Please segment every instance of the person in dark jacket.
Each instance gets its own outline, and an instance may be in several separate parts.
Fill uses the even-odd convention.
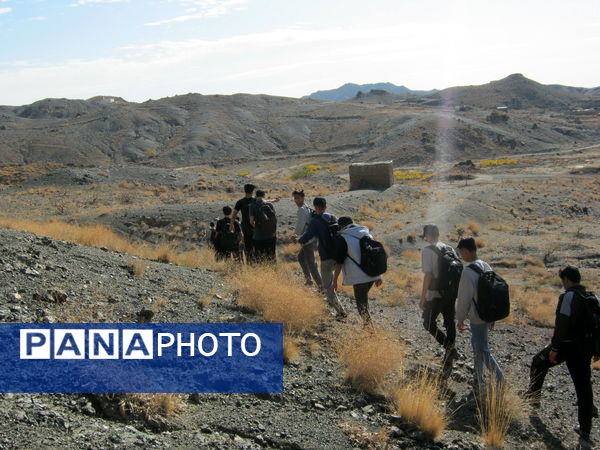
[[[335,264],[334,241],[331,231],[331,227],[337,227],[337,218],[326,212],[327,205],[325,197],[316,197],[313,201],[313,205],[315,210],[315,214],[310,221],[308,227],[304,233],[297,241],[304,245],[316,236],[319,242],[318,251],[321,262],[320,267],[322,283],[329,303],[336,311],[338,318],[343,318],[347,316],[347,312],[339,300],[333,286],[333,276]]]
[[[238,262],[242,262],[240,245],[243,245],[243,236],[239,220],[231,220],[232,208],[228,206],[226,206],[222,209],[224,217],[217,221],[215,231],[214,241],[215,245],[215,260],[227,260],[232,258]],[[231,232],[230,224],[233,223],[233,232]]]
[[[559,271],[559,276],[565,291],[559,298],[556,313],[555,326],[551,344],[535,355],[532,361],[530,371],[530,385],[526,394],[534,407],[540,407],[541,391],[545,377],[549,369],[565,361],[574,384],[577,398],[579,426],[575,430],[583,441],[589,441],[593,414],[597,414],[593,402],[593,394],[591,382],[591,366],[592,354],[585,342],[580,323],[581,293],[585,294],[585,288],[580,284],[581,278],[579,270],[573,266],[566,266]],[[594,357],[595,362],[599,358]]]

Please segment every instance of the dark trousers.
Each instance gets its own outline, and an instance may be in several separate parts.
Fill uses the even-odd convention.
[[[253,258],[253,228],[244,226],[242,230],[244,237],[244,252],[246,259],[247,263],[251,262]]]
[[[273,238],[254,240],[253,241],[254,260],[258,263],[266,262],[271,263],[276,262],[276,256],[275,252],[276,246],[276,239],[274,236]]]
[[[448,301],[441,298],[436,298],[425,302],[423,314],[423,324],[425,329],[430,332],[440,345],[446,349],[453,348],[456,336],[455,315],[455,306],[454,301]],[[443,322],[446,333],[437,327],[437,318],[441,313],[443,317]]]
[[[354,294],[357,306],[358,312],[361,317],[365,323],[371,322],[370,315],[368,309],[368,293],[375,282],[369,282],[353,285]]]
[[[591,381],[591,355],[585,355],[575,343],[562,348],[557,357],[557,363],[551,363],[548,358],[552,347],[548,346],[533,357],[530,372],[530,386],[528,392],[529,396],[539,398],[545,377],[549,369],[565,361],[573,382],[576,393],[578,405],[578,419],[581,431],[584,433],[590,433],[591,429],[593,409],[593,393]]]

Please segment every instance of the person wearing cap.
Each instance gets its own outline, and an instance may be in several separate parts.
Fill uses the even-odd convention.
[[[422,268],[424,275],[419,305],[423,313],[422,317],[424,327],[445,350],[444,362],[458,356],[455,347],[456,330],[455,323],[455,306],[454,301],[445,300],[435,286],[439,274],[440,264],[440,251],[447,251],[452,253],[458,258],[453,248],[439,240],[439,228],[434,224],[428,224],[424,226],[421,238],[430,244],[423,248],[421,256]],[[438,327],[437,319],[442,314],[445,333]]]
[[[358,311],[365,325],[371,324],[371,318],[368,309],[368,294],[373,285],[380,286],[382,282],[381,276],[371,277],[364,272],[359,265],[361,261],[360,240],[364,235],[372,238],[369,229],[365,226],[360,226],[354,223],[350,217],[339,217],[338,222],[340,229],[335,240],[335,246],[336,264],[333,282],[333,287],[337,292],[339,275],[343,272],[343,285],[352,285],[353,289]]]
[[[457,249],[466,264],[462,272],[458,288],[458,293],[456,303],[456,317],[458,329],[462,332],[466,330],[464,322],[468,318],[470,326],[474,363],[474,389],[477,397],[482,393],[484,374],[484,364],[495,377],[496,382],[500,384],[504,381],[504,375],[496,360],[489,349],[488,338],[489,331],[493,329],[494,323],[486,322],[479,317],[475,305],[478,300],[478,288],[479,274],[468,265],[475,264],[484,273],[492,270],[489,264],[479,259],[477,253],[477,247],[473,237],[468,237],[460,240]]]
[[[591,444],[590,437],[592,417],[598,417],[598,411],[593,402],[593,393],[591,381],[591,360],[598,361],[597,357],[592,357],[592,351],[586,343],[581,324],[581,305],[582,297],[586,295],[586,289],[581,284],[581,275],[577,267],[569,265],[559,269],[558,275],[565,292],[559,296],[556,312],[555,326],[551,343],[533,357],[530,370],[530,385],[526,395],[534,407],[540,407],[541,393],[544,380],[550,368],[565,362],[574,384],[577,400],[579,425],[575,430],[580,436],[584,443]]]

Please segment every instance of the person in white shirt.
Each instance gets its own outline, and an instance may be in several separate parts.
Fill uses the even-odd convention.
[[[305,244],[301,248],[297,256],[298,261],[305,277],[305,284],[309,286],[313,284],[313,280],[320,290],[322,287],[322,280],[317,265],[315,257],[315,253],[317,246],[318,238],[315,236]],[[295,190],[292,195],[295,203],[298,208],[294,236],[296,239],[304,234],[312,217],[313,212],[305,202],[305,195],[304,190]]]
[[[468,319],[470,324],[474,362],[475,392],[482,393],[484,374],[484,365],[495,377],[496,381],[500,383],[504,381],[504,374],[490,350],[488,343],[488,332],[493,329],[494,324],[483,321],[479,316],[475,305],[478,300],[477,286],[480,275],[468,265],[473,264],[477,266],[484,272],[491,271],[491,267],[477,257],[477,248],[474,238],[468,237],[460,240],[457,248],[461,257],[466,263],[462,273],[459,285],[456,306],[456,317],[458,329],[462,332],[466,329],[464,322]]]

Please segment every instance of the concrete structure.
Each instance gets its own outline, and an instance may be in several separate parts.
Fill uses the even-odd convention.
[[[394,184],[393,166],[391,161],[383,161],[385,162],[362,163],[354,163],[349,166],[350,184],[350,190],[365,189],[386,189],[390,187]]]

